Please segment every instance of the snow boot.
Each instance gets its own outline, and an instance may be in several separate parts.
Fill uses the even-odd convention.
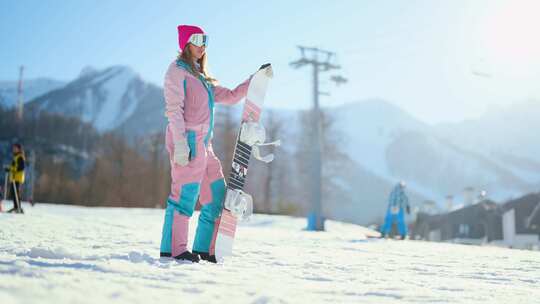
[[[200,260],[199,256],[196,254],[189,252],[191,251],[186,251],[181,254],[177,256],[173,257],[175,258],[173,259],[190,261],[194,263],[198,263]]]
[[[215,255],[210,255],[209,253],[196,251],[194,249],[193,253],[199,255],[201,259],[212,263],[217,263],[217,260]]]
[[[5,212],[9,213],[24,213],[21,208],[21,210],[20,210],[14,207],[14,208],[11,209]]]

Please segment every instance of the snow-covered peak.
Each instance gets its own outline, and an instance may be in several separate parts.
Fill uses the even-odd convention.
[[[336,129],[341,130],[347,136],[346,149],[352,158],[364,167],[379,176],[394,181],[387,165],[386,154],[386,150],[390,143],[401,133],[413,130],[419,131],[425,128],[425,124],[410,115],[391,103],[380,99],[371,99],[343,105],[335,109],[336,125]]]
[[[81,78],[85,77],[89,77],[93,75],[98,72],[94,67],[90,66],[85,66],[81,71],[78,77]]]
[[[129,67],[118,65],[99,70],[89,67],[84,69],[78,78],[66,85],[65,90],[59,90],[36,101],[38,109],[70,116],[75,116],[91,124],[100,131],[108,131],[116,128],[130,118],[139,105],[140,99],[147,87],[136,72]]]
[[[130,67],[126,66],[116,65],[118,66],[112,66],[104,69],[98,70],[92,67],[85,67],[81,72],[78,78],[74,80],[71,84],[81,85],[81,83],[87,86],[100,85],[104,82],[108,81],[114,78],[133,79],[140,78],[138,74]]]
[[[501,160],[506,165],[510,163],[520,171],[518,175],[525,177],[524,170],[537,175],[536,180],[540,180],[538,169],[540,165],[540,142],[536,130],[540,129],[540,100],[528,100],[497,110],[488,111],[483,117],[459,123],[438,125],[436,130],[439,136],[455,143],[460,146]]]
[[[433,126],[423,123],[391,103],[380,99],[373,99],[344,105],[335,109],[336,124],[335,129],[343,133],[345,138],[343,150],[362,167],[391,184],[403,179],[407,180],[411,190],[428,198],[441,202],[446,195],[456,195],[468,186],[488,190],[494,199],[505,199],[510,194],[524,193],[540,180],[538,170],[540,163],[533,158],[524,157],[533,154],[538,157],[540,151],[540,144],[534,140],[535,132],[524,132],[525,129],[534,130],[539,128],[540,104],[532,101],[508,109],[503,113],[494,113],[482,119],[455,124]],[[499,157],[494,152],[506,152]]]
[[[133,113],[136,106],[135,92],[131,90],[130,86],[134,81],[138,80],[138,75],[134,73],[132,69],[126,67],[116,66],[105,70],[102,75],[93,81],[94,84],[99,84],[105,94],[105,99],[100,110],[100,114],[95,117],[93,122],[95,127],[99,130],[108,130],[116,127]]]

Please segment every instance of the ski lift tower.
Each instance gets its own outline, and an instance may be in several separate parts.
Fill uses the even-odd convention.
[[[321,215],[322,211],[322,206],[321,202],[322,194],[322,142],[321,138],[322,132],[321,115],[319,101],[319,95],[330,95],[327,93],[319,91],[319,73],[339,69],[341,67],[330,63],[331,59],[335,57],[335,53],[311,47],[298,46],[301,53],[300,59],[290,63],[293,68],[299,68],[310,64],[313,68],[313,92],[312,125],[312,132],[310,137],[310,141],[313,153],[310,159],[312,163],[310,176],[312,179],[311,189],[312,199],[311,197],[312,204],[311,211],[308,215],[308,225],[307,230],[318,231],[324,231],[324,220]],[[331,80],[339,84],[346,82],[346,79],[340,76],[333,76]]]

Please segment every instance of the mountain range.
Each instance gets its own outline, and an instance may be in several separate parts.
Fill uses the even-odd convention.
[[[417,119],[391,102],[380,99],[370,99],[347,103],[341,106],[324,109],[334,120],[332,128],[339,131],[336,136],[342,137],[340,147],[352,162],[336,177],[347,195],[335,198],[336,201],[347,200],[340,208],[330,208],[329,213],[349,217],[358,210],[358,205],[366,206],[367,213],[354,217],[364,223],[385,211],[386,195],[398,181],[405,180],[417,207],[425,200],[433,200],[441,206],[446,195],[453,195],[456,201],[463,200],[462,194],[465,187],[473,187],[476,191],[485,190],[489,198],[500,201],[540,188],[540,142],[534,130],[540,129],[540,101],[531,100],[496,111],[492,111],[477,119],[459,122],[430,125]],[[144,136],[150,133],[163,131],[166,123],[162,88],[145,81],[129,67],[115,66],[101,70],[87,68],[74,80],[67,83],[44,79],[27,81],[25,111],[36,113],[44,111],[78,118],[93,125],[100,132],[116,131],[131,139]],[[15,105],[16,95],[16,82],[0,82],[0,103],[8,107]],[[273,113],[288,121],[287,126],[291,133],[300,136],[302,129],[298,121],[290,111],[274,109]],[[285,147],[294,147],[294,141],[281,137]]]
[[[33,99],[27,103],[25,111],[36,113],[44,111],[78,118],[85,122],[90,123],[99,131],[103,132],[115,130],[130,138],[141,136],[148,133],[163,130],[166,122],[162,119],[158,119],[164,115],[164,106],[161,88],[146,82],[130,68],[121,66],[114,66],[100,71],[87,67],[80,73],[79,77],[60,88],[52,90]]]
[[[62,81],[46,78],[39,78],[37,79],[25,80],[23,84],[24,96],[23,102],[27,102],[33,99],[46,93],[62,87],[67,83]],[[7,108],[17,105],[18,99],[18,81],[0,81],[0,104]]]
[[[463,188],[472,187],[478,191],[485,190],[491,199],[504,200],[524,192],[535,191],[540,187],[540,162],[539,143],[534,130],[539,128],[540,102],[531,101],[513,106],[495,113],[489,113],[477,120],[450,124],[428,125],[416,119],[401,109],[386,101],[374,99],[344,105],[334,110],[341,130],[347,130],[349,155],[362,166],[380,177],[389,180],[402,179],[409,182],[411,188],[421,193],[427,198],[440,201],[447,195],[453,195],[457,199],[462,199]]]

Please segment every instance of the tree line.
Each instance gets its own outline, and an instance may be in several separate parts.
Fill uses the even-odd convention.
[[[163,207],[169,192],[170,182],[169,159],[164,144],[164,132],[151,133],[128,141],[119,130],[101,134],[90,125],[77,119],[44,112],[26,114],[21,122],[17,120],[14,110],[0,108],[0,142],[4,143],[2,159],[4,163],[10,161],[9,142],[18,141],[23,143],[27,152],[31,151],[35,155],[33,189],[34,202],[73,204],[89,206],[137,207]],[[254,196],[255,211],[265,213],[303,215],[309,210],[311,197],[306,169],[310,164],[308,155],[311,148],[305,130],[309,130],[311,116],[309,111],[294,115],[295,121],[289,121],[291,117],[282,117],[272,110],[264,111],[263,120],[269,140],[282,139],[282,146],[265,148],[264,153],[275,153],[275,159],[270,165],[251,160],[246,191]],[[340,137],[333,125],[332,117],[323,112],[323,202],[348,199],[333,178],[347,166],[347,156],[340,149]],[[234,146],[239,126],[239,113],[241,107],[217,107],[215,131],[213,142],[215,152],[221,160],[225,177],[229,174]]]

